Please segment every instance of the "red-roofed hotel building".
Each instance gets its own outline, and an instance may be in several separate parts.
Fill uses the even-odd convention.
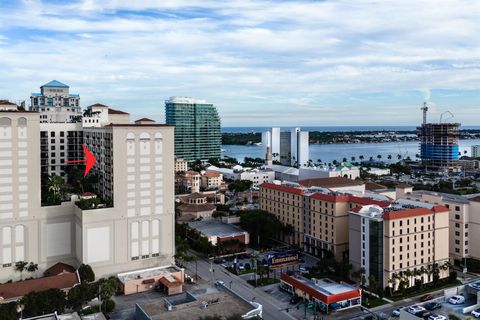
[[[260,185],[260,208],[274,214],[282,223],[293,227],[293,235],[285,237],[285,242],[303,247],[304,251],[314,255],[321,256],[326,251],[332,252],[337,260],[348,259],[349,242],[348,235],[348,221],[349,211],[358,205],[375,204],[388,207],[389,203],[345,194],[335,193],[323,188],[313,189],[268,183]],[[358,181],[345,179],[342,185],[338,185],[339,188],[346,188],[349,182],[353,187],[358,187]]]
[[[353,208],[349,217],[349,258],[354,271],[364,268],[366,284],[374,278],[379,289],[389,286],[398,290],[400,279],[404,279],[406,287],[414,286],[417,278],[425,283],[433,281],[433,270],[438,270],[440,278],[448,277],[449,245],[449,209],[442,206],[411,201],[398,200],[386,209],[376,205],[369,205]],[[418,271],[410,276],[408,271]]]

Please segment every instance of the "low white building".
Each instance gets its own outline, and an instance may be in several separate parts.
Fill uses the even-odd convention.
[[[214,172],[222,174],[225,179],[232,180],[248,180],[252,182],[252,186],[256,188],[261,184],[267,182],[273,182],[275,179],[275,172],[271,170],[259,169],[244,168],[238,165],[232,168],[220,168],[213,166],[208,167],[205,172]]]
[[[370,174],[378,176],[390,175],[391,172],[390,169],[386,168],[379,168],[374,167],[370,168],[362,168]]]
[[[283,181],[298,181],[307,179],[320,178],[325,178],[342,177],[354,180],[360,177],[360,171],[358,167],[351,166],[350,164],[342,164],[337,166],[313,167],[306,167],[296,168],[287,166],[279,165],[268,165],[263,167],[270,170],[275,171],[275,179]]]

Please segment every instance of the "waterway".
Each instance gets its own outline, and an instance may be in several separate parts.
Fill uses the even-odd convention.
[[[381,156],[380,160],[387,162],[398,162],[398,154],[404,158],[409,157],[415,160],[415,155],[419,153],[419,142],[399,142],[377,143],[341,144],[310,144],[310,159],[314,162],[320,161],[326,163],[330,163],[334,160],[341,161],[346,157],[350,162],[354,156],[356,161],[359,161],[362,155],[365,161],[371,158],[378,160],[378,155]],[[264,158],[264,151],[262,146],[228,145],[223,145],[223,156],[233,157],[242,163],[245,157]],[[470,155],[472,145],[480,145],[480,139],[474,139],[470,140],[460,140],[459,144],[462,155]],[[388,159],[390,155],[392,159]]]

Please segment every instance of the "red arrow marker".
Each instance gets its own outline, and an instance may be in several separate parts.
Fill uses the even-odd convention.
[[[92,168],[96,162],[96,158],[82,143],[83,150],[85,155],[85,159],[81,160],[74,160],[66,161],[65,164],[81,163],[85,163],[86,165],[84,174],[84,178]]]

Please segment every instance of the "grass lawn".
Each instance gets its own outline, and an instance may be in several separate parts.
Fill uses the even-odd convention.
[[[263,286],[272,284],[281,282],[279,280],[279,279],[268,278],[264,278],[262,279],[258,279],[257,281],[258,285],[256,286]],[[247,282],[252,285],[255,286],[255,280],[248,280]]]
[[[449,282],[440,286],[436,287],[426,287],[422,290],[419,290],[408,293],[408,292],[404,295],[397,295],[395,294],[391,297],[387,297],[390,299],[394,301],[399,301],[404,299],[418,296],[444,289],[456,286],[462,283],[458,282],[460,281],[457,281],[453,282]]]

